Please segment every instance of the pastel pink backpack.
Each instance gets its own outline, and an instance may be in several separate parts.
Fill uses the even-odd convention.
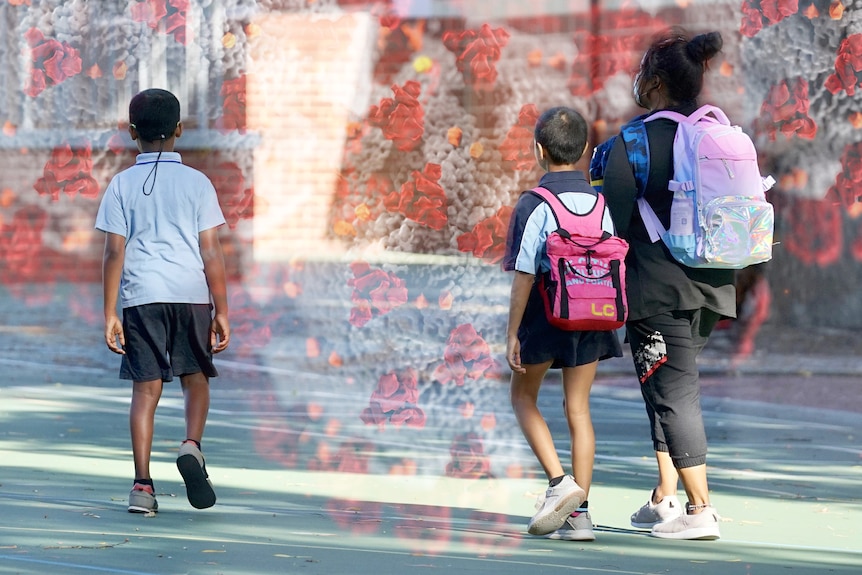
[[[532,192],[544,200],[550,208],[559,227],[547,237],[547,252],[551,265],[550,273],[540,275],[540,289],[545,305],[546,316],[551,324],[563,330],[576,331],[606,331],[618,329],[624,325],[628,313],[625,285],[625,257],[629,248],[626,241],[603,230],[602,223],[605,206],[604,196],[599,194],[594,208],[586,215],[573,214],[550,190],[538,186]]]
[[[638,207],[651,241],[663,240],[673,257],[681,263],[690,267],[738,269],[772,259],[774,219],[773,207],[766,199],[765,194],[776,182],[771,176],[763,177],[760,172],[755,147],[749,136],[738,126],[733,126],[722,109],[705,104],[689,116],[669,111],[661,111],[648,116],[643,122],[666,118],[678,123],[673,146],[674,172],[668,188],[673,194],[669,229],[665,229],[645,198],[639,196]]]

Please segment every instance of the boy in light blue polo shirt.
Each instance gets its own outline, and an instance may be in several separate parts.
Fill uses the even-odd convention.
[[[186,485],[189,502],[196,508],[211,507],[216,501],[200,447],[209,408],[209,378],[218,376],[211,355],[227,348],[230,338],[225,270],[217,228],[225,223],[213,186],[204,174],[183,164],[173,145],[182,132],[179,100],[166,90],[150,89],[137,94],[129,103],[130,134],[140,150],[135,165],[115,175],[101,200],[95,227],[106,233],[103,267],[105,340],[109,350],[122,355],[120,378],[133,380],[130,425],[135,471],[134,485],[129,497],[129,512],[155,512],[159,509],[149,468],[154,428],[154,415],[164,384],[179,376],[185,400],[186,439],[180,446],[177,465]],[[122,311],[122,321],[117,314],[118,294]]]

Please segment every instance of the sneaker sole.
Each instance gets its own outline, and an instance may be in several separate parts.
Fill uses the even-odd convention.
[[[678,540],[716,540],[720,538],[720,534],[715,529],[707,528],[697,528],[675,533],[651,532],[650,535],[654,537],[659,538]]]
[[[149,509],[141,506],[130,505],[128,508],[128,513],[151,513],[149,512],[158,513],[158,508]]]
[[[656,526],[673,520],[679,516],[674,516],[676,517],[672,517],[658,521],[646,523],[641,523],[631,522],[630,524],[633,528],[640,529],[651,529]]]
[[[532,524],[528,526],[528,533],[532,535],[546,535],[552,533],[562,527],[566,520],[581,504],[586,496],[585,490],[581,489],[574,491],[566,498],[560,500],[553,512],[539,519]]]
[[[556,532],[546,535],[546,538],[553,540],[576,541],[595,541],[595,534],[591,531],[581,530],[579,531],[574,531],[561,534]]]
[[[630,524],[633,528],[640,529],[644,529],[651,530],[654,526],[663,523],[660,521],[657,522],[645,523],[639,523],[631,522]]]
[[[203,509],[211,507],[216,503],[216,496],[212,487],[208,481],[198,460],[191,454],[181,455],[177,460],[177,467],[186,485],[187,495],[189,503],[196,509]]]

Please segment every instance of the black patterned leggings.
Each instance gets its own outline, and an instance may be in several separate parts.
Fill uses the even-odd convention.
[[[629,341],[637,374],[641,382],[641,389],[651,426],[651,434],[655,451],[668,452],[676,468],[685,468],[703,464],[706,460],[707,443],[701,408],[699,374],[696,360],[720,316],[710,309],[665,312],[642,320],[629,321],[626,326]]]

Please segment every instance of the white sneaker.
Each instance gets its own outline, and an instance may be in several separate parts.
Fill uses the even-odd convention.
[[[576,512],[568,517],[562,526],[555,531],[545,536],[546,538],[554,540],[579,541],[595,541],[595,536],[589,511],[580,512]]]
[[[708,506],[699,513],[695,514],[683,514],[673,520],[655,525],[650,533],[653,537],[669,539],[686,540],[714,540],[720,538],[719,523],[720,517],[714,507]]]
[[[655,491],[653,489],[646,504],[645,504],[632,515],[630,519],[632,527],[640,529],[650,529],[659,524],[673,520],[683,514],[683,508],[679,500],[676,495],[671,495],[665,496],[658,504],[653,504],[653,498]]]
[[[528,533],[535,535],[545,535],[553,532],[560,528],[565,523],[567,518],[579,507],[586,497],[586,493],[575,481],[571,475],[566,475],[558,485],[548,488],[544,496],[544,500],[540,499],[538,512],[530,519],[528,526]]]

